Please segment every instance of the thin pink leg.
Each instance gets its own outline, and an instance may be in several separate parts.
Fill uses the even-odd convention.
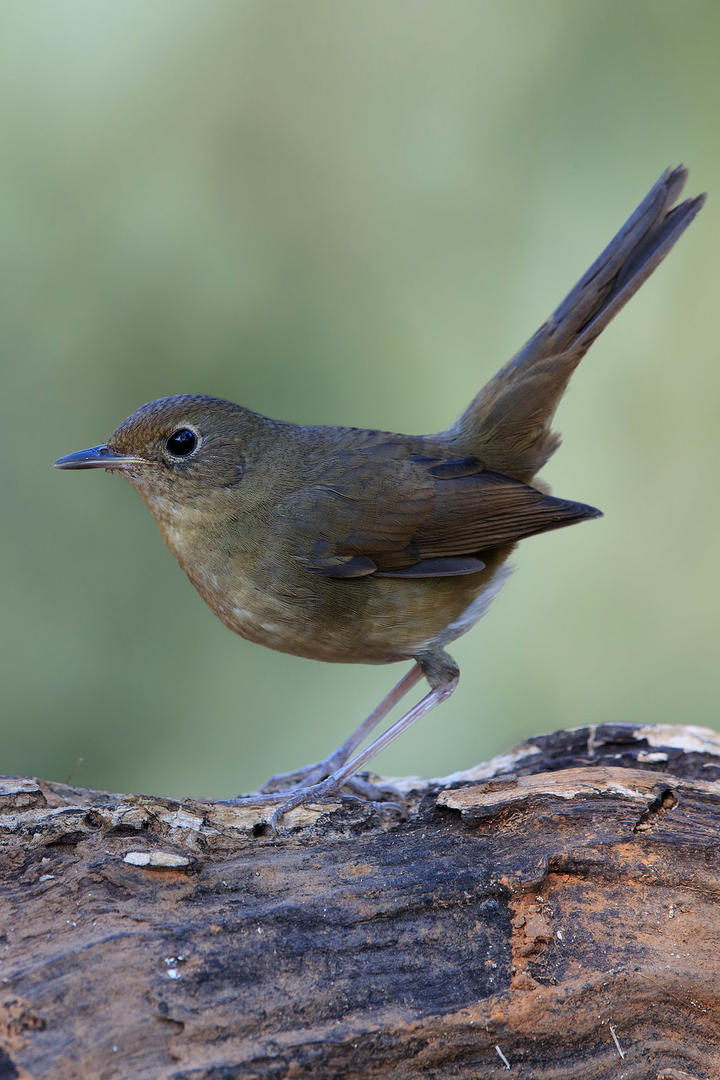
[[[459,682],[457,677],[450,682],[432,690],[418,703],[389,727],[367,746],[343,765],[327,779],[339,787],[412,725],[417,720],[450,696]]]
[[[438,704],[450,696],[459,681],[457,675],[448,682],[433,689],[417,704],[391,725],[366,747],[324,780],[316,784],[290,792],[288,799],[277,808],[270,819],[272,827],[276,827],[286,813],[314,796],[322,798],[336,794],[347,781],[364,765],[405,731],[420,717],[430,711]],[[405,679],[413,676],[414,668]]]
[[[419,665],[415,664],[411,670],[405,675],[372,712],[351,734],[337,749],[331,756],[335,760],[340,763],[346,762],[355,749],[361,744],[366,737],[385,717],[392,709],[422,677],[422,671]]]
[[[327,759],[292,772],[275,775],[268,780],[261,790],[265,792],[295,788],[299,785],[310,785],[332,774],[346,762],[356,749],[393,708],[422,677],[422,670],[417,663],[410,670],[397,684],[372,712]]]

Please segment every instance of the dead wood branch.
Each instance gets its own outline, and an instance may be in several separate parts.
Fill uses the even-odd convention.
[[[348,1078],[352,1080],[510,1076],[519,1080],[658,1080],[678,1077],[707,1080],[720,1075],[720,737],[703,728],[606,725],[543,736],[484,766],[440,783],[408,782],[409,819],[385,818],[352,801],[293,813],[287,832],[273,836],[263,824],[265,809],[89,791],[41,781],[5,778],[0,791],[1,912],[0,1079],[43,1080],[230,1080],[234,1078]]]

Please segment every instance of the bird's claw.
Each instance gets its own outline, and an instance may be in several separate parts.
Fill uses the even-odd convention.
[[[272,829],[276,831],[284,816],[300,805],[337,798],[348,799],[371,806],[376,809],[390,809],[407,817],[407,811],[404,805],[402,794],[394,788],[381,788],[358,776],[351,777],[343,783],[331,776],[316,783],[288,792],[288,798],[274,809],[269,822]],[[397,798],[387,798],[388,794]]]
[[[297,807],[306,803],[328,799],[339,794],[340,786],[334,778],[328,777],[320,782],[298,789],[290,794],[286,800],[276,807],[271,816],[269,823],[272,829],[276,831],[285,815]],[[361,801],[360,796],[350,795],[349,797]]]
[[[268,779],[259,789],[261,793],[280,793],[297,788],[301,786],[309,788],[314,786],[332,774],[333,770],[329,761],[316,763],[291,772],[275,774]]]

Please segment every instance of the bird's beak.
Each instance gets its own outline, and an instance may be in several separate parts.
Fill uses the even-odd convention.
[[[107,446],[103,444],[73,453],[60,458],[54,462],[54,467],[60,469],[89,469],[93,468],[120,469],[129,466],[145,465],[149,463],[143,458],[118,454],[113,451]]]

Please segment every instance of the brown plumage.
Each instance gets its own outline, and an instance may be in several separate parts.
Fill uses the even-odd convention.
[[[478,395],[454,425],[437,435],[415,436],[333,427],[302,427],[271,420],[232,403],[205,396],[179,395],[148,403],[121,424],[105,445],[60,459],[57,467],[121,469],[151,508],[166,541],[194,585],[226,625],[243,636],[276,649],[326,661],[382,663],[411,658],[415,666],[360,728],[325,762],[272,781],[270,787],[289,785],[276,818],[308,795],[331,794],[411,722],[452,692],[459,670],[444,648],[482,616],[504,580],[504,565],[515,544],[523,538],[600,515],[593,507],[551,496],[531,482],[559,443],[549,425],[574,368],[597,336],[658,265],[701,207],[704,196],[673,206],[687,177],[683,168],[665,172],[607,248],[547,322]],[[353,751],[423,673],[431,685],[422,701],[356,756]]]

